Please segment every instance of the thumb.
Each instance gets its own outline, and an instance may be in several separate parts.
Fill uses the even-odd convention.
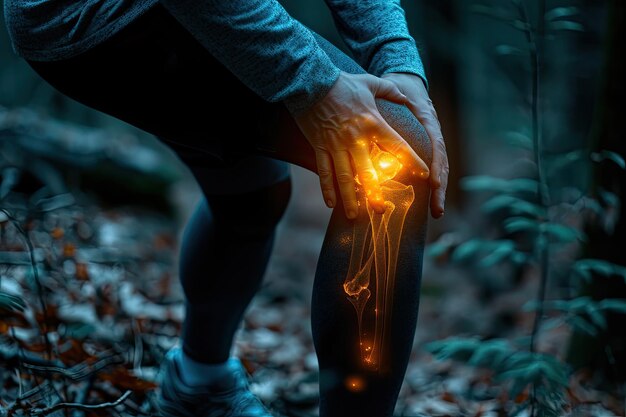
[[[408,104],[409,100],[400,90],[393,82],[380,78],[374,76],[370,76],[366,78],[368,86],[376,98],[383,98],[396,103],[401,104]]]

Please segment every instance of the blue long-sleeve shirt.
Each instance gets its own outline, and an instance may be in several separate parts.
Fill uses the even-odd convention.
[[[310,31],[287,13],[277,0],[160,0],[160,3],[213,55],[251,89],[268,101],[284,101],[293,113],[308,107],[327,93],[339,75],[339,70],[317,44]],[[157,4],[159,0],[5,0],[4,5],[5,18],[14,50],[24,58],[37,61],[50,61],[66,59],[79,54],[106,40]],[[376,76],[391,72],[413,73],[425,79],[424,69],[413,38],[409,34],[404,14],[399,0],[325,0],[331,11],[339,32],[359,64]]]

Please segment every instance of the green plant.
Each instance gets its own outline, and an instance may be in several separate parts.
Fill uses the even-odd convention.
[[[477,5],[472,10],[504,22],[523,34],[526,46],[501,45],[496,48],[496,54],[526,59],[530,74],[530,91],[527,103],[530,115],[529,135],[522,130],[506,135],[507,142],[526,153],[533,169],[529,175],[507,179],[489,176],[476,176],[463,179],[462,186],[468,191],[490,193],[490,197],[481,206],[482,210],[498,219],[502,236],[495,239],[471,238],[459,244],[449,239],[434,243],[428,251],[434,257],[450,251],[452,262],[472,263],[479,269],[505,264],[520,267],[533,267],[539,276],[536,298],[525,306],[536,313],[529,338],[512,342],[501,339],[455,338],[432,342],[425,347],[439,359],[455,359],[472,366],[492,370],[495,381],[507,387],[509,396],[513,401],[511,416],[529,408],[531,416],[560,416],[567,403],[566,389],[569,385],[570,367],[555,355],[538,351],[538,341],[542,330],[552,326],[566,325],[592,335],[607,325],[605,315],[608,311],[626,313],[626,299],[596,300],[587,297],[547,300],[547,291],[554,268],[560,268],[571,277],[570,286],[580,286],[594,274],[626,277],[626,267],[595,259],[579,259],[553,266],[555,256],[585,241],[586,237],[579,224],[570,221],[573,215],[588,212],[606,216],[605,207],[619,204],[619,197],[604,189],[596,200],[580,189],[574,199],[563,193],[555,193],[549,180],[570,164],[588,157],[591,163],[611,162],[626,170],[626,164],[621,155],[610,151],[592,152],[582,149],[548,158],[543,146],[543,124],[541,106],[542,91],[543,43],[560,31],[582,31],[584,26],[570,19],[578,13],[577,7],[556,7],[546,11],[546,0],[537,0],[538,20],[533,25],[524,0],[511,0],[511,10],[501,6]],[[546,312],[551,312],[551,320],[544,320]]]

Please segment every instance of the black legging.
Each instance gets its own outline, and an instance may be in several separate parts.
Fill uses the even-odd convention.
[[[235,332],[245,310],[260,284],[271,251],[275,229],[289,200],[290,182],[282,161],[296,164],[316,172],[314,152],[282,104],[270,104],[255,95],[218,62],[161,6],[157,6],[110,40],[75,58],[51,63],[30,63],[39,74],[63,93],[87,105],[123,120],[157,136],[173,148],[198,180],[205,197],[188,223],[181,246],[180,277],[186,297],[187,312],[183,333],[184,351],[199,361],[218,362],[228,357]],[[415,199],[409,210],[401,241],[397,270],[389,344],[385,356],[385,372],[372,372],[363,368],[359,353],[356,312],[343,290],[351,248],[339,239],[352,234],[353,222],[346,218],[340,201],[333,210],[316,271],[312,301],[312,330],[320,367],[320,416],[391,416],[408,362],[416,326],[429,194],[428,182],[408,178],[395,178],[414,187]],[[421,125],[406,107],[378,99],[377,104],[382,115],[429,165],[431,159],[431,145]],[[356,63],[317,34],[319,44],[339,68],[349,73],[365,73]],[[360,391],[352,389],[346,382],[357,376],[361,382]],[[356,222],[368,222],[366,210],[362,207]],[[226,96],[216,96],[214,85],[231,92]],[[212,114],[201,104],[219,104]]]

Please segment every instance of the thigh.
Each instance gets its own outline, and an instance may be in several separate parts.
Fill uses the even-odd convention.
[[[194,153],[197,159],[205,155],[222,156],[222,143],[232,140],[248,129],[249,124],[230,125],[230,133],[222,126],[225,114],[238,113],[242,102],[247,106],[246,110],[251,111],[259,102],[235,77],[216,61],[194,39],[162,6],[157,5],[111,38],[88,51],[70,59],[51,62],[29,62],[36,72],[62,93],[82,103],[116,117],[153,134],[184,154]],[[225,96],[217,96],[216,85],[232,93]]]
[[[216,161],[214,158],[209,159],[205,157],[191,156],[179,153],[179,157],[189,168],[205,196],[243,194],[264,189],[287,180],[290,176],[290,167],[289,163],[258,155],[248,155]]]

